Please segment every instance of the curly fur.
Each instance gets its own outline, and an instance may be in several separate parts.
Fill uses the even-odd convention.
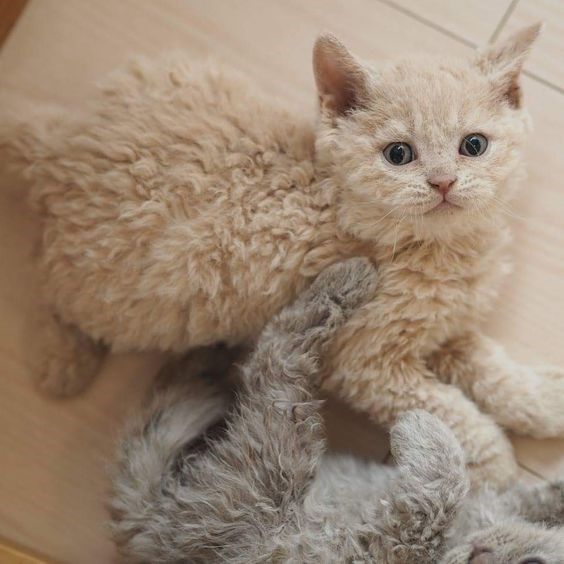
[[[195,66],[181,57],[135,63],[111,77],[91,105],[78,112],[50,112],[27,123],[1,124],[0,156],[21,168],[32,182],[31,199],[44,225],[39,259],[47,308],[34,352],[41,388],[60,394],[76,392],[89,381],[107,347],[118,350],[155,348],[179,352],[222,341],[232,345],[254,339],[269,319],[311,282],[324,267],[347,256],[366,256],[380,265],[380,288],[371,301],[342,328],[328,357],[324,386],[383,424],[393,424],[399,414],[414,408],[426,408],[448,423],[464,446],[477,484],[486,477],[504,484],[514,476],[516,466],[511,447],[499,425],[539,437],[564,435],[564,375],[561,369],[520,367],[480,332],[480,324],[490,308],[507,267],[504,247],[510,237],[502,214],[518,178],[528,118],[523,108],[518,78],[527,53],[540,28],[533,26],[465,61],[442,58],[410,58],[375,71],[357,61],[334,37],[324,36],[315,44],[314,65],[321,109],[317,127],[285,111],[281,104],[258,94],[252,84],[225,69]],[[410,140],[420,157],[405,167],[390,166],[381,154],[388,142]],[[490,137],[488,152],[472,160],[457,153],[462,137],[478,130]],[[442,197],[428,182],[436,174],[454,174],[459,178],[449,194],[452,208],[435,210]]]
[[[463,451],[451,431],[437,419],[421,410],[402,415],[391,431],[392,450],[397,468],[324,453],[323,427],[315,395],[319,378],[320,356],[327,350],[328,341],[371,290],[373,271],[367,262],[356,259],[328,269],[292,307],[287,308],[267,326],[250,358],[241,365],[242,390],[232,404],[228,393],[218,385],[231,360],[231,351],[204,350],[167,369],[166,381],[153,396],[144,413],[133,420],[120,447],[111,505],[113,535],[124,558],[132,562],[170,563],[174,562],[215,563],[295,562],[300,563],[372,562],[386,564],[513,564],[524,558],[541,558],[548,564],[564,562],[564,483],[529,489],[518,486],[501,495],[489,490],[469,496]]]

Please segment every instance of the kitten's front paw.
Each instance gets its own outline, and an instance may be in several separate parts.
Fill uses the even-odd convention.
[[[283,310],[271,325],[271,330],[293,335],[300,344],[300,349],[318,353],[319,347],[326,345],[334,334],[361,304],[367,301],[374,292],[376,283],[376,269],[367,258],[353,258],[330,266],[320,273],[311,286],[302,293],[293,305]]]
[[[541,366],[530,369],[533,373],[530,388],[526,393],[532,395],[527,400],[527,404],[525,424],[523,429],[515,429],[519,432],[525,433],[539,439],[543,438],[564,437],[564,369],[553,366]]]
[[[421,410],[413,410],[401,415],[392,429],[390,438],[393,457],[400,466],[408,467],[429,480],[433,480],[447,473],[457,473],[461,475],[465,472],[465,457],[461,446],[454,434],[439,418]]]
[[[310,288],[310,298],[321,298],[325,297],[337,304],[347,317],[351,314],[374,294],[377,280],[377,274],[376,267],[366,258],[357,257],[357,258],[348,259],[330,266],[320,273]]]
[[[31,375],[39,390],[50,396],[59,397],[67,397],[75,395],[85,389],[99,370],[105,351],[104,347],[97,344],[74,328],[59,323],[56,318],[47,312],[42,312],[34,318],[33,335],[29,336],[28,352]]]

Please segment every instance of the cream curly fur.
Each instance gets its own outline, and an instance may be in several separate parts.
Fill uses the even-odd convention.
[[[111,529],[123,557],[130,562],[173,563],[183,562],[200,563],[315,563],[372,562],[380,564],[515,564],[528,558],[548,564],[562,564],[564,551],[564,483],[535,488],[515,487],[501,495],[489,490],[469,496],[463,451],[450,430],[439,419],[419,410],[403,415],[392,429],[391,442],[397,468],[364,462],[351,457],[324,455],[323,427],[315,398],[321,357],[329,340],[368,294],[374,272],[366,261],[354,259],[327,269],[293,306],[287,308],[267,326],[249,359],[242,364],[242,389],[234,402],[219,384],[233,357],[229,350],[205,349],[166,369],[167,375],[144,412],[133,420],[121,444],[113,484]]]
[[[486,476],[505,484],[517,469],[510,444],[498,425],[538,436],[564,436],[564,372],[550,368],[534,369],[516,365],[494,344],[480,335],[480,322],[491,307],[507,265],[504,249],[509,237],[502,212],[519,175],[521,146],[528,126],[518,82],[523,61],[540,28],[534,25],[467,61],[439,57],[407,59],[374,71],[357,61],[334,37],[324,36],[315,44],[314,65],[321,109],[317,127],[285,111],[280,104],[258,94],[252,84],[224,69],[194,66],[181,57],[133,64],[111,77],[97,98],[80,112],[50,113],[26,124],[2,122],[0,154],[6,161],[20,166],[33,183],[30,197],[44,225],[39,263],[45,280],[45,338],[37,334],[37,378],[45,390],[71,394],[86,384],[97,368],[104,349],[88,343],[78,332],[115,350],[154,348],[178,352],[219,341],[234,344],[254,338],[269,319],[303,289],[325,266],[346,256],[365,255],[380,265],[380,286],[373,299],[342,329],[329,356],[325,385],[380,423],[390,424],[405,410],[424,407],[448,423],[462,442],[478,483]],[[381,151],[394,140],[412,143],[418,159],[402,168],[388,164]],[[473,159],[457,154],[463,136],[479,131],[491,140],[485,155]],[[452,205],[435,209],[444,197],[427,182],[434,174],[459,177],[448,197]]]

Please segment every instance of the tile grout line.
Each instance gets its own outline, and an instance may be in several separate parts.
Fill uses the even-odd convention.
[[[379,2],[393,9],[446,36],[474,49],[478,47],[478,45],[428,19],[421,16],[402,6],[398,5],[392,0],[376,0]],[[524,70],[523,74],[546,87],[553,90],[558,93],[564,95],[564,88],[528,70]],[[501,19],[496,29],[488,41],[490,43],[495,40],[505,25],[520,0],[512,0],[512,2]]]
[[[402,6],[397,4],[392,0],[377,0],[380,2],[395,10],[400,12],[407,16],[412,18],[427,26],[432,28],[441,33],[453,39],[470,47],[477,48],[476,44],[430,20]]]
[[[523,74],[545,86],[552,89],[561,94],[564,95],[564,87],[559,86],[538,75],[535,73],[528,70],[523,70],[522,73]]]
[[[494,31],[490,37],[487,43],[493,43],[498,37],[516,8],[520,0],[512,0],[510,4],[504,13],[497,25]]]
[[[518,465],[523,469],[537,478],[541,479],[543,481],[551,481],[548,479],[537,471],[534,470],[529,467],[518,460]]]

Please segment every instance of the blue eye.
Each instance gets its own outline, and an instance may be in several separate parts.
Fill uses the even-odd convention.
[[[486,150],[488,145],[488,141],[484,135],[476,133],[465,136],[462,142],[459,149],[459,153],[465,156],[472,157],[476,157],[482,155]]]
[[[409,144],[401,142],[390,143],[384,150],[383,153],[387,161],[394,165],[399,166],[407,164],[414,160],[414,152]]]

